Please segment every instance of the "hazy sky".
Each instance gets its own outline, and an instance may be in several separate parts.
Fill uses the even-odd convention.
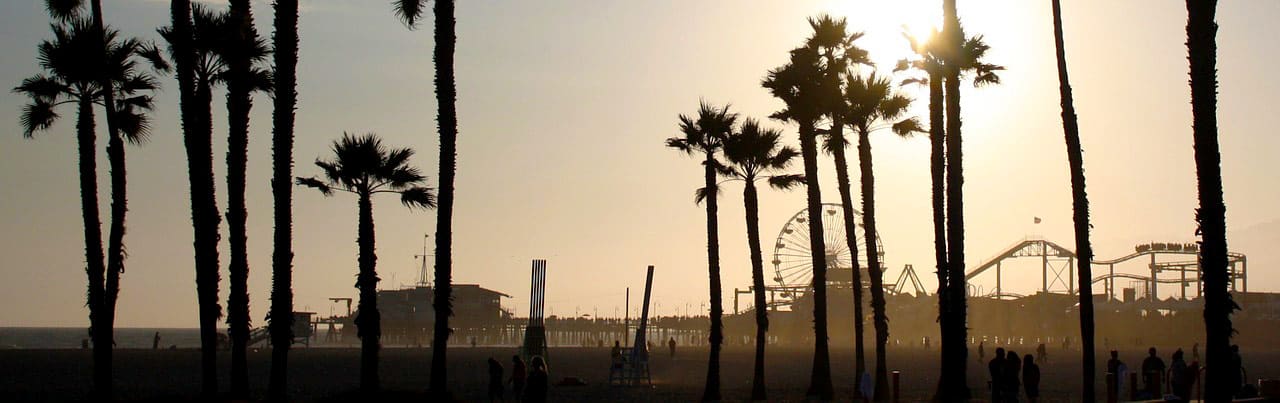
[[[548,314],[620,313],[625,286],[642,289],[645,265],[656,265],[654,307],[661,315],[707,302],[704,212],[691,198],[703,181],[698,163],[662,146],[663,139],[677,134],[677,114],[695,112],[700,99],[733,105],[734,112],[763,119],[783,105],[760,87],[760,79],[810,33],[805,18],[823,13],[847,16],[875,61],[889,64],[907,52],[900,25],[919,28],[937,20],[938,1],[462,1],[458,6],[457,80],[460,131],[455,222],[455,282],[479,284],[515,296],[503,305],[527,313],[529,260],[547,258]],[[1064,4],[1067,53],[1080,121],[1098,258],[1127,255],[1138,242],[1193,242],[1196,199],[1182,1],[1088,1]],[[969,32],[986,35],[990,61],[1006,66],[1001,86],[964,91],[967,251],[970,266],[1029,234],[1072,245],[1070,191],[1060,117],[1049,1],[1018,0],[960,1],[960,11]],[[320,173],[312,164],[343,131],[379,133],[390,144],[418,149],[415,161],[435,185],[437,149],[430,17],[416,32],[404,29],[384,1],[303,0],[295,160],[300,177]],[[73,109],[63,107],[63,120],[34,140],[23,140],[17,117],[25,98],[0,94],[0,318],[0,326],[86,326],[84,257],[76,169]],[[1280,239],[1280,177],[1269,161],[1279,151],[1275,38],[1280,36],[1280,1],[1231,1],[1219,5],[1220,135],[1232,249],[1250,255],[1250,290],[1280,291],[1280,274],[1266,272],[1280,262],[1276,248],[1235,239]],[[127,266],[118,311],[118,326],[197,326],[188,187],[174,81],[165,77],[150,143],[128,149],[130,205]],[[933,287],[927,140],[874,133],[879,219],[890,282],[905,264],[913,264],[928,287]],[[354,297],[356,201],[342,194],[327,198],[309,189],[295,189],[296,309],[331,313],[328,297]],[[248,184],[252,317],[259,326],[268,307],[271,245],[270,101],[257,95],[252,120]],[[385,289],[416,282],[423,235],[434,232],[434,212],[409,212],[393,198],[375,199],[380,275]],[[0,84],[9,88],[37,72],[36,43],[50,34],[40,0],[0,1]],[[732,309],[732,289],[748,287],[750,276],[739,183],[730,183],[722,194],[720,235],[727,311]],[[156,40],[155,28],[169,23],[168,2],[156,0],[106,1],[106,21],[127,34]],[[804,207],[804,191],[761,194],[761,225],[767,263],[774,238],[786,220]],[[215,154],[220,206],[225,208],[225,97],[215,95]],[[1040,282],[1034,262],[1006,271],[1005,290],[1030,293]],[[833,168],[824,155],[821,174],[824,201],[838,202]],[[253,2],[260,35],[271,35],[269,2]],[[108,217],[105,155],[98,160],[104,228]],[[768,122],[786,131],[786,142],[796,144],[795,125]],[[914,112],[927,118],[923,99]],[[1121,270],[1145,271],[1141,262]]]

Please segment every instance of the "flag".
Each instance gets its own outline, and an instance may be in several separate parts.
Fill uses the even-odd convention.
[[[1034,224],[1038,224],[1041,223],[1042,219],[1038,217],[1034,217]]]

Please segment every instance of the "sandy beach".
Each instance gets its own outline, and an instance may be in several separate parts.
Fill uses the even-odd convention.
[[[587,386],[552,386],[550,394],[551,401],[695,401],[700,397],[706,369],[706,349],[681,347],[673,359],[664,350],[655,352],[651,362],[654,387],[611,387],[607,385],[609,360],[607,348],[554,348],[549,351],[552,381],[566,377],[581,377]],[[84,400],[90,388],[90,351],[77,350],[0,350],[0,388],[7,402]],[[199,390],[198,349],[156,350],[120,350],[115,353],[116,398],[129,401],[183,401],[196,399]],[[290,354],[290,384],[293,401],[343,401],[352,399],[358,380],[359,349],[333,348],[298,348]],[[381,374],[386,400],[423,401],[428,380],[430,355],[426,349],[386,348],[382,353]],[[514,349],[507,347],[455,347],[450,350],[450,387],[456,398],[466,401],[487,401],[485,360],[492,355],[507,366]],[[810,350],[771,346],[767,356],[767,378],[771,400],[802,401],[811,367]],[[900,370],[903,401],[928,400],[937,375],[936,353],[919,349],[890,349],[890,370]],[[1049,363],[1042,366],[1044,402],[1078,401],[1078,353],[1050,348]],[[753,351],[747,346],[728,346],[722,357],[723,398],[732,401],[748,398]],[[853,399],[853,350],[834,350],[832,360],[838,400],[847,401]],[[1250,379],[1280,377],[1280,352],[1244,352]],[[254,399],[265,396],[270,359],[269,350],[250,351],[251,377]],[[969,383],[979,400],[986,397],[985,367],[974,358],[970,363]],[[1124,350],[1121,357],[1131,368],[1140,364],[1139,349]],[[219,356],[220,378],[226,390],[228,355]],[[1014,349],[1024,354],[1034,351],[1034,345]],[[1164,358],[1173,351],[1161,351]],[[1099,366],[1106,362],[1100,355]]]

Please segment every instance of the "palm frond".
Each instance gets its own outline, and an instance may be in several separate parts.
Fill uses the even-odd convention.
[[[927,131],[920,122],[917,117],[911,117],[895,123],[891,127],[892,131],[902,137],[908,137],[913,135],[916,133],[922,133]]]
[[[85,10],[84,4],[84,0],[45,0],[45,7],[50,16],[59,21],[67,22],[79,18]]]
[[[35,99],[32,103],[24,106],[19,120],[23,130],[23,136],[26,138],[33,138],[35,132],[46,130],[52,126],[59,116],[56,112],[52,103],[39,99]]]
[[[418,22],[422,17],[425,10],[426,0],[393,0],[392,5],[394,14],[410,29],[415,29]]]
[[[153,70],[158,72],[167,74],[173,71],[171,66],[156,43],[149,42],[139,47],[136,51],[137,55],[141,57],[149,63]]]
[[[800,174],[786,174],[782,175],[776,175],[769,177],[768,182],[771,187],[781,190],[789,190],[795,187],[807,184],[806,183],[806,179],[804,175]]]
[[[305,186],[317,189],[325,196],[330,196],[333,194],[333,190],[328,184],[313,177],[309,178],[300,177],[296,177],[296,184],[298,185]]]
[[[37,75],[23,80],[21,84],[12,90],[15,93],[25,94],[33,99],[37,99],[51,103],[55,102],[59,97],[68,93],[70,89],[65,83],[51,76]]]
[[[833,153],[838,148],[847,148],[850,144],[846,137],[842,135],[828,135],[822,137],[822,147],[824,152]]]
[[[428,209],[436,207],[436,200],[432,188],[419,186],[407,189],[400,192],[402,204],[411,209],[416,208]]]
[[[703,201],[707,199],[712,193],[711,192],[718,196],[720,194],[720,190],[719,186],[712,186],[710,193],[706,187],[699,188],[695,190],[695,195],[694,200],[696,205],[701,205]]]
[[[152,127],[150,119],[146,114],[138,112],[133,108],[128,107],[118,109],[115,113],[115,119],[116,125],[119,131],[123,136],[125,140],[134,145],[140,145],[146,143],[149,139]]]
[[[775,170],[779,170],[787,168],[794,160],[795,158],[800,156],[800,152],[794,148],[789,146],[782,146],[773,157],[768,160],[768,168]]]

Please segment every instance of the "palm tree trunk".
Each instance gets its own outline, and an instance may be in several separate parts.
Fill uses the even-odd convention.
[[[1089,214],[1083,167],[1081,141],[1066,64],[1060,5],[1060,0],[1052,0],[1056,53],[1064,131],[1070,169],[1073,201],[1073,221],[1075,232],[1076,253],[1079,264],[1078,282],[1080,307],[1079,315],[1082,346],[1082,401],[1092,402],[1096,399],[1095,384],[1096,380],[1095,367],[1094,320],[1091,265],[1092,259],[1092,251],[1089,236]]]
[[[870,283],[871,306],[873,310],[876,341],[876,359],[874,400],[879,401],[887,400],[889,396],[888,389],[886,347],[888,336],[888,321],[885,310],[882,273],[877,247],[877,234],[876,230],[873,164],[868,130],[860,128],[858,146],[860,163],[864,238],[867,244],[868,272]]]
[[[93,366],[94,394],[96,398],[110,399],[112,390],[111,345],[111,334],[105,327],[103,296],[105,267],[98,197],[98,188],[96,166],[96,142],[93,104],[91,98],[84,96],[78,102],[77,136],[79,160],[80,195],[85,236],[86,271],[88,283],[87,302],[90,312],[90,337],[93,342]]]
[[[105,385],[100,387],[100,398],[110,398],[112,393],[111,380],[111,369],[115,307],[118,290],[119,275],[124,269],[123,241],[125,214],[127,210],[125,182],[124,150],[113,111],[115,107],[113,83],[105,70],[107,45],[103,12],[100,0],[91,0],[90,5],[95,33],[102,46],[95,62],[103,69],[97,80],[102,92],[106,112],[104,117],[108,128],[108,155],[111,179],[111,219],[107,253],[106,279],[103,286],[99,320],[94,324],[99,327],[100,341],[106,341],[101,349],[95,348],[95,357],[102,364],[104,372],[96,374],[106,380]]]
[[[931,193],[936,276],[938,283],[937,291],[940,338],[941,370],[939,376],[938,393],[945,392],[944,386],[949,381],[950,375],[944,370],[950,368],[949,363],[950,359],[948,345],[950,330],[950,320],[948,276],[945,211],[945,172],[944,139],[945,135],[944,122],[943,77],[932,69],[929,73],[930,153]]]
[[[710,343],[708,368],[702,397],[702,401],[721,401],[720,388],[720,357],[722,338],[722,318],[721,283],[719,261],[718,238],[718,212],[716,178],[716,172],[714,168],[714,154],[708,151],[704,164],[704,174],[706,194],[707,236],[707,243],[710,303]]]
[[[287,401],[287,379],[288,355],[292,342],[293,303],[292,284],[292,200],[294,123],[296,103],[296,76],[298,44],[298,0],[276,0],[275,5],[274,61],[275,69],[273,123],[273,172],[272,187],[274,199],[274,222],[271,305],[269,319],[272,348],[272,359],[268,392],[270,400],[279,402]]]
[[[440,141],[439,175],[440,181],[437,208],[434,307],[435,311],[430,382],[430,387],[438,397],[445,397],[448,393],[446,365],[447,343],[450,334],[449,319],[452,314],[451,297],[452,242],[452,221],[456,159],[457,118],[456,113],[456,86],[454,74],[454,57],[456,41],[454,6],[454,0],[437,0],[433,8],[435,17],[434,40],[435,84],[438,112],[437,118]]]
[[[839,145],[831,150],[836,168],[838,189],[842,203],[842,211],[845,217],[843,221],[846,244],[850,251],[852,257],[851,261],[855,340],[854,346],[855,352],[855,390],[861,390],[862,374],[866,372],[864,344],[864,321],[862,284],[860,263],[858,259],[859,250],[856,240],[856,223],[853,219],[854,212],[848,166],[844,148],[843,124],[838,117],[833,119],[831,136],[838,139]]]
[[[359,271],[356,285],[359,291],[358,314],[354,321],[362,344],[361,356],[360,387],[363,393],[375,393],[379,388],[379,378],[378,371],[380,340],[380,313],[377,307],[377,284],[379,280],[376,273],[375,236],[370,194],[366,190],[359,193],[359,226],[358,230],[359,262]]]
[[[216,396],[218,387],[216,359],[217,347],[217,321],[222,312],[218,302],[219,262],[218,249],[218,228],[220,217],[216,203],[211,138],[211,91],[207,82],[197,83],[194,48],[192,42],[191,0],[172,0],[171,15],[174,35],[173,52],[180,93],[180,105],[185,147],[187,156],[194,238],[193,242],[201,343],[201,395],[207,399]]]
[[[822,400],[831,400],[834,394],[831,376],[827,312],[827,265],[825,253],[825,242],[822,236],[810,236],[810,250],[817,253],[812,253],[813,273],[812,281],[814,304],[814,339],[815,347],[810,384],[806,394]],[[817,161],[817,150],[814,125],[811,119],[800,123],[800,143],[806,178],[807,198],[807,212],[809,217],[820,217],[808,220],[809,234],[823,234],[821,198],[819,183]]]
[[[746,181],[744,192],[744,202],[746,214],[746,224],[748,241],[752,266],[752,278],[756,326],[756,345],[752,382],[751,401],[762,401],[768,399],[765,384],[765,350],[767,342],[767,333],[769,325],[767,313],[768,309],[766,300],[763,264],[759,230],[759,210],[757,190],[753,178]]]
[[[967,384],[967,320],[964,239],[963,196],[963,161],[960,110],[960,77],[958,68],[953,62],[946,66],[945,89],[946,111],[947,196],[948,280],[951,316],[949,323],[951,331],[944,343],[950,342],[946,349],[951,357],[948,370],[951,383],[947,396],[956,399],[966,399],[970,396]],[[951,50],[956,51],[962,46],[963,38],[958,19],[955,0],[944,0],[944,33],[947,45]]]
[[[1204,285],[1204,316],[1206,331],[1206,375],[1205,395],[1206,401],[1229,401],[1240,384],[1239,368],[1230,347],[1233,330],[1231,315],[1237,307],[1228,289],[1232,280],[1228,271],[1225,212],[1216,116],[1217,87],[1216,70],[1216,0],[1188,0],[1187,46],[1189,56],[1197,185],[1200,204],[1197,213],[1201,238],[1200,249],[1200,262]]]
[[[251,66],[250,61],[242,52],[254,40],[252,16],[248,0],[231,0],[229,13],[232,24],[238,27],[231,46],[238,47],[228,62],[229,79],[227,85],[228,132],[227,171],[228,209],[226,214],[229,232],[230,260],[229,269],[230,277],[228,303],[228,323],[232,348],[231,361],[231,398],[247,400],[249,393],[247,359],[247,346],[250,331],[249,300],[247,285],[249,270],[247,254],[247,212],[245,194],[248,145],[249,115],[252,105],[249,80]]]

